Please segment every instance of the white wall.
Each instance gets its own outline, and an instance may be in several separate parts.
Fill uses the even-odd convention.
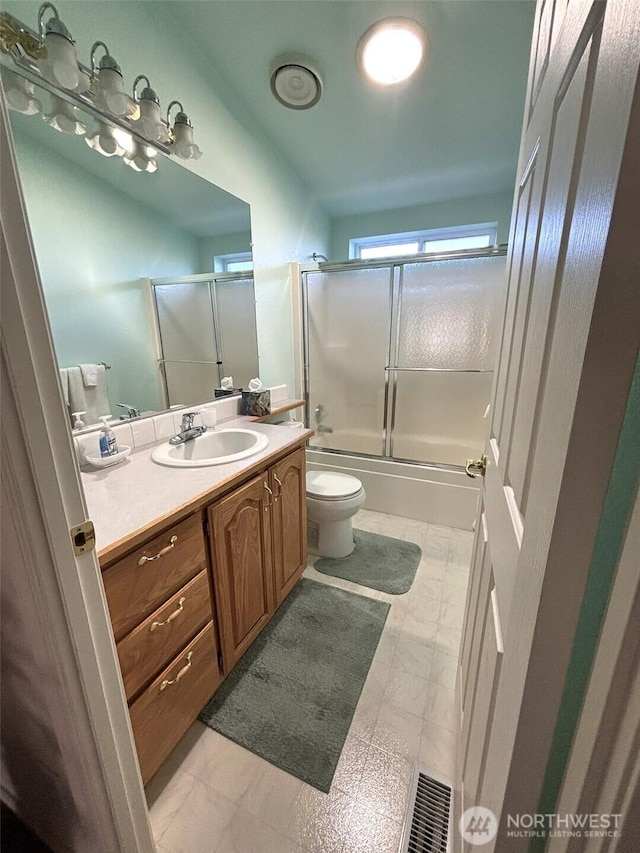
[[[349,239],[410,231],[487,222],[498,222],[498,243],[506,243],[508,239],[513,192],[509,192],[440,201],[428,204],[378,212],[334,218],[331,224],[330,259],[336,261],[346,260],[349,256]]]

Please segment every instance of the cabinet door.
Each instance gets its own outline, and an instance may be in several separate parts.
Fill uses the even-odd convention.
[[[213,575],[218,608],[219,626],[225,674],[235,664],[269,620],[275,609],[273,583],[270,505],[267,474],[263,474],[214,504],[208,510],[212,541]]]
[[[274,493],[272,517],[274,569],[276,604],[280,604],[298,581],[306,566],[307,558],[307,547],[305,453],[301,447],[275,465],[270,470],[271,487]]]

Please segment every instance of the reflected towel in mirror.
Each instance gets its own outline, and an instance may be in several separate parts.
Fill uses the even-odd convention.
[[[100,365],[96,385],[87,387],[84,381],[81,366],[67,368],[69,391],[69,400],[72,411],[83,411],[87,413],[84,420],[87,425],[97,423],[102,415],[111,415],[110,405],[108,400],[106,382],[106,376],[104,367]]]

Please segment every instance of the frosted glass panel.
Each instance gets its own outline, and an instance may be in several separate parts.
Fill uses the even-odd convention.
[[[213,317],[209,281],[155,286],[160,332],[164,359],[175,360],[216,361],[216,351],[213,330]]]
[[[209,364],[165,362],[164,368],[166,376],[168,400],[168,405],[193,405],[213,398],[214,388],[219,385],[217,365],[213,363]]]
[[[410,264],[404,266],[403,279],[398,366],[458,369],[492,369],[495,358],[495,332],[496,308],[502,292],[505,269],[505,257],[497,257]]]
[[[322,425],[333,431],[314,435],[310,442],[311,446],[380,455],[383,449],[385,373],[389,334],[390,269],[386,268],[312,273],[307,274],[308,300],[308,339],[310,426],[318,429],[314,411],[320,405],[326,413]]]
[[[254,288],[252,279],[216,282],[216,305],[219,322],[219,329],[221,348],[222,370],[223,375],[232,375],[236,387],[247,387],[250,380],[258,375],[258,359]]]
[[[392,454],[395,458],[460,466],[470,457],[477,458],[483,453],[487,423],[483,416],[490,398],[493,373],[462,373],[398,372],[395,420]]]

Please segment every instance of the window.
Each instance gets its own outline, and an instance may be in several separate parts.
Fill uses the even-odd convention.
[[[495,245],[497,241],[497,222],[469,225],[359,238],[352,239],[349,243],[349,258],[362,260],[403,256],[421,253],[438,252],[483,248]]]
[[[224,255],[218,255],[214,257],[214,272],[241,272],[253,270],[252,252],[237,253]]]

